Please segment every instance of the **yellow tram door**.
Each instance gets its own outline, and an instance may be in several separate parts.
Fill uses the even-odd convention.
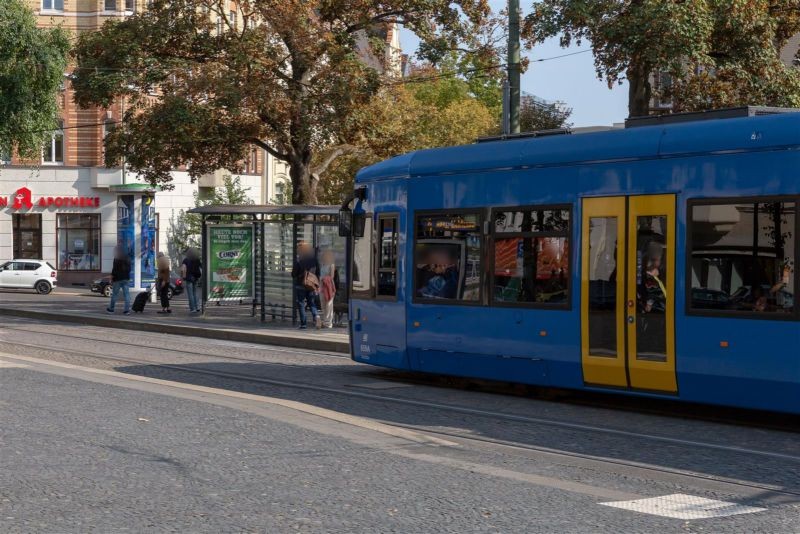
[[[583,200],[581,287],[582,365],[586,384],[668,392],[678,391],[675,370],[674,325],[675,195],[649,195],[645,196],[589,198]]]

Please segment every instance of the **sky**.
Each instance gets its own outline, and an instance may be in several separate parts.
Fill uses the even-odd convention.
[[[595,126],[609,126],[614,123],[623,122],[627,114],[627,84],[619,85],[609,90],[607,83],[598,79],[595,71],[593,55],[589,52],[542,62],[534,62],[539,58],[548,58],[572,52],[589,49],[586,43],[581,47],[561,48],[556,37],[547,41],[531,50],[522,52],[531,60],[529,68],[522,76],[521,87],[523,91],[551,101],[561,101],[574,110],[570,120],[574,127]],[[401,43],[404,53],[414,55],[418,41],[412,32],[404,30],[401,33]],[[499,11],[506,4],[505,0],[491,0],[490,3],[495,11]],[[533,0],[522,0],[523,17]]]

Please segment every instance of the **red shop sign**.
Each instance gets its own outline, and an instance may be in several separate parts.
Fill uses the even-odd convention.
[[[96,208],[100,207],[100,197],[66,196],[55,196],[41,197],[34,203],[31,190],[25,186],[16,191],[12,198],[0,197],[0,208],[10,207],[15,210],[32,209],[35,205],[42,208],[48,208],[52,207],[61,208]]]

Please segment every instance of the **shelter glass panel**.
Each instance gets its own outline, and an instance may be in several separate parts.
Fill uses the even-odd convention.
[[[59,270],[100,270],[100,214],[58,214],[57,220],[58,266]]]
[[[415,264],[415,296],[419,298],[479,302],[481,298],[481,274],[482,242],[481,221],[479,213],[443,213],[418,217],[414,260]]]
[[[795,270],[795,241],[796,205],[794,201],[767,200],[744,202],[693,204],[690,209],[690,267],[691,287],[690,305],[692,309],[710,312],[753,314],[776,316],[788,316],[794,314]]]

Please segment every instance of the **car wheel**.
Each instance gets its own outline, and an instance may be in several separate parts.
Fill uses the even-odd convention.
[[[110,298],[112,295],[113,289],[112,285],[107,285],[103,288],[102,293],[105,297]]]
[[[44,295],[48,294],[52,291],[52,287],[49,282],[43,280],[36,283],[34,287],[37,293]]]

